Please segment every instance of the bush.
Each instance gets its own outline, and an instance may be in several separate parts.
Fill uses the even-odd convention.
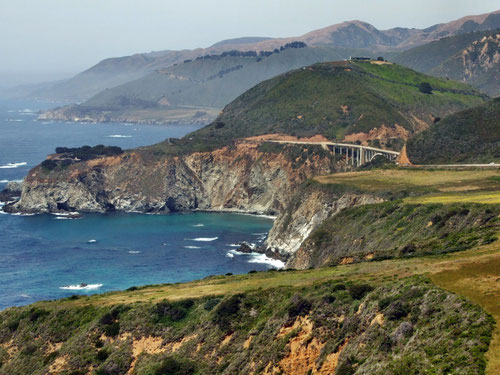
[[[240,304],[243,294],[238,294],[230,297],[221,302],[215,311],[214,318],[214,322],[223,330],[227,330],[231,327],[231,323],[234,319],[232,318],[239,312],[240,308]]]
[[[112,323],[112,324],[105,326],[104,331],[105,335],[110,337],[114,337],[118,335],[120,330],[120,324],[117,322]]]
[[[309,301],[298,295],[294,295],[291,300],[291,302],[288,308],[288,314],[290,318],[293,318],[298,316],[305,315],[311,310],[312,306],[312,305]]]
[[[208,300],[207,300],[204,305],[204,309],[207,311],[210,311],[214,309],[219,303],[221,299],[219,298],[212,298]]]
[[[193,305],[195,301],[188,299],[171,303],[173,302],[164,301],[156,304],[155,308],[157,316],[159,317],[159,320],[175,322],[179,321],[183,319],[187,316],[189,310]]]
[[[373,290],[373,289],[374,288],[367,284],[353,284],[355,285],[351,285],[347,288],[352,298],[358,300],[362,298],[369,292]]]
[[[174,358],[168,357],[162,361],[161,365],[155,370],[154,375],[190,375],[195,373],[196,369],[194,365],[191,361],[183,360],[179,360]]]
[[[418,88],[420,92],[427,94],[432,94],[432,88],[429,82],[423,82],[419,84]]]
[[[404,303],[400,301],[394,301],[388,308],[385,315],[390,320],[397,320],[402,318],[408,315],[409,311],[408,306]]]
[[[99,361],[103,362],[104,361],[108,358],[109,354],[106,349],[102,349],[98,351],[96,357]]]

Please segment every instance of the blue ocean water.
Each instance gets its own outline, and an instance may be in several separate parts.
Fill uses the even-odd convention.
[[[277,264],[261,255],[235,253],[236,245],[244,241],[257,244],[261,242],[273,223],[267,218],[235,214],[202,213],[154,215],[114,213],[105,215],[87,214],[78,219],[52,215],[23,216],[0,214],[0,310],[10,306],[27,304],[35,301],[65,297],[72,295],[119,290],[139,285],[188,281],[216,274],[245,273],[251,270],[264,270]],[[168,137],[179,137],[197,128],[196,126],[174,125],[165,126],[155,125],[43,123],[35,121],[35,111],[54,104],[7,102],[0,102],[0,189],[9,181],[22,179],[29,169],[41,161],[58,146],[74,146],[104,144],[128,148],[156,143]]]

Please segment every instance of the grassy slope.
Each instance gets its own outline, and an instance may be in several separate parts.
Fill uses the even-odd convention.
[[[186,150],[210,150],[219,146],[230,144],[234,139],[262,134],[281,133],[302,136],[321,134],[331,139],[342,139],[346,133],[368,132],[383,125],[394,127],[397,123],[412,132],[422,125],[411,117],[416,116],[424,123],[431,124],[431,115],[440,116],[465,108],[482,103],[484,99],[467,85],[426,76],[398,65],[343,62],[318,64],[284,74],[264,82],[247,91],[226,107],[221,115],[210,125],[186,136],[182,142]],[[429,82],[436,91],[431,95],[421,93],[416,86],[423,81]],[[151,149],[172,152],[173,148],[165,149],[166,144],[158,144]],[[348,111],[344,112],[341,106],[347,106]]]
[[[427,130],[415,136],[408,141],[407,148],[408,157],[415,164],[477,163],[500,162],[500,99],[494,99],[486,104],[459,112],[449,116]]]

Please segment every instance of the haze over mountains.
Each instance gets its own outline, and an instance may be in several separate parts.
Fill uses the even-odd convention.
[[[379,30],[370,24],[360,21],[349,21],[310,32],[299,37],[279,38],[262,38],[258,37],[242,38],[221,41],[210,47],[191,50],[173,51],[169,50],[149,53],[142,53],[129,56],[106,59],[85,71],[68,80],[32,93],[33,96],[47,99],[72,101],[77,102],[85,100],[107,88],[111,88],[144,76],[158,69],[165,68],[188,59],[193,59],[200,56],[220,53],[231,50],[250,51],[268,51],[294,41],[301,41],[310,46],[325,46],[364,49],[372,51],[402,50],[420,45],[449,36],[477,31],[490,30],[500,27],[500,11],[476,16],[467,16],[453,22],[435,25],[425,29],[411,29],[400,27],[387,30]]]

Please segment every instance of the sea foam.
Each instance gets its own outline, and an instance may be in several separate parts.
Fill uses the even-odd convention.
[[[202,237],[198,238],[190,239],[191,241],[202,242],[210,242],[214,241],[218,239],[218,237],[211,237],[209,238]]]
[[[116,134],[114,135],[110,135],[107,137],[112,138],[132,138],[132,136],[128,135],[124,135]]]
[[[104,284],[78,284],[76,285],[68,285],[60,287],[59,288],[59,289],[66,290],[92,290],[99,289]]]
[[[5,165],[0,166],[0,169],[7,169],[16,168],[18,167],[27,165],[27,162],[20,162],[16,163],[8,163]]]

